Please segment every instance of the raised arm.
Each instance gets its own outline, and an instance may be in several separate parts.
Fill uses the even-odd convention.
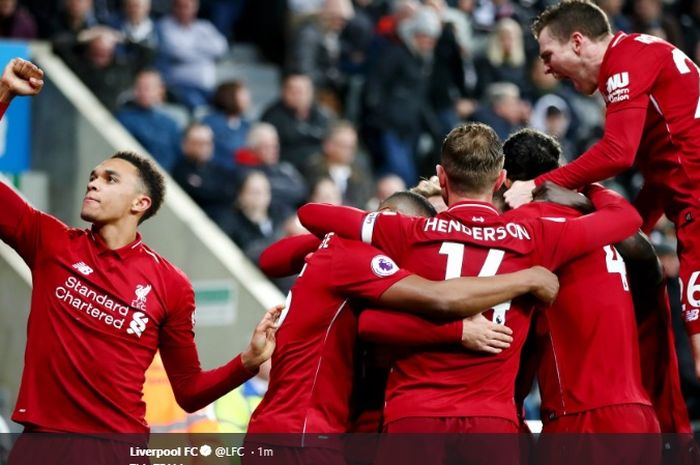
[[[206,406],[254,376],[263,362],[270,358],[275,346],[275,324],[282,307],[275,307],[267,312],[255,329],[247,349],[226,364],[213,370],[202,371],[191,327],[191,311],[189,315],[189,324],[178,316],[163,328],[160,345],[161,356],[177,402],[186,411],[192,413]]]
[[[416,275],[410,275],[396,282],[383,293],[378,301],[385,306],[436,319],[453,319],[471,316],[484,311],[498,304],[512,299],[520,295],[532,292],[546,303],[551,303],[556,297],[559,286],[556,276],[542,267],[533,267],[512,273],[488,277],[469,277],[440,281],[431,281]]]
[[[603,138],[571,163],[544,174],[531,181],[516,181],[513,185],[505,194],[506,201],[513,209],[532,200],[532,190],[537,186],[548,180],[567,188],[574,189],[582,187],[588,184],[605,180],[618,174],[632,166],[640,143],[646,118],[646,108],[632,107],[606,114],[604,134]]]

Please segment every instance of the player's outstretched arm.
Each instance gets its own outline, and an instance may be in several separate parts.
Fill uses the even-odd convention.
[[[275,346],[275,324],[283,306],[278,306],[269,310],[256,327],[247,349],[222,367],[206,371],[202,371],[191,330],[186,332],[179,329],[172,331],[167,328],[163,330],[159,347],[162,359],[177,402],[184,410],[191,413],[201,409],[242,384],[256,374],[260,365],[271,357]],[[187,336],[190,340],[182,340]]]
[[[0,82],[0,103],[8,105],[15,96],[32,96],[38,94],[41,90],[44,83],[43,79],[44,75],[43,71],[31,62],[20,58],[13,58],[5,67]]]
[[[368,309],[362,312],[359,319],[358,331],[361,338],[368,341],[386,345],[415,347],[451,344],[462,344],[465,348],[475,351],[491,353],[499,353],[510,346],[512,342],[512,330],[506,326],[497,324],[489,321],[481,315],[476,315],[468,318],[442,323],[433,322],[413,315],[393,311]]]
[[[538,298],[549,304],[555,300],[559,287],[557,276],[543,268],[538,266],[512,273],[488,277],[469,277],[440,281],[431,281],[416,275],[409,276],[396,282],[381,295],[379,302],[383,305],[427,317],[452,319],[468,317],[484,311],[500,303],[505,302],[523,294],[532,293]]]

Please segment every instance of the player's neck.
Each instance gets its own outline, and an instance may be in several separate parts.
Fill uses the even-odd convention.
[[[94,232],[99,235],[109,249],[116,250],[121,248],[133,242],[136,239],[137,229],[128,225],[116,224],[106,224],[102,225],[94,224],[93,229]]]
[[[449,207],[460,202],[471,201],[475,201],[493,204],[493,194],[492,192],[480,194],[459,194],[451,192],[448,195],[448,207]]]

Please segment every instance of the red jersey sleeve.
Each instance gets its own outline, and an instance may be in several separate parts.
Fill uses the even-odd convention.
[[[1,120],[9,106],[9,104],[1,102],[0,103],[0,118]]]
[[[0,232],[0,239],[7,243],[20,255],[30,268],[33,267],[37,254],[41,251],[50,253],[48,251],[60,234],[64,233],[68,230],[67,226],[55,218],[31,207],[24,199],[5,183],[0,182]],[[43,236],[48,240],[42,240]]]
[[[171,292],[180,294],[180,300],[169,314],[160,330],[159,347],[162,359],[176,399],[179,405],[188,412],[194,412],[208,405],[255,375],[243,366],[240,355],[221,367],[206,371],[202,370],[194,339],[194,291],[188,281]]]
[[[409,230],[417,219],[392,212],[376,212],[368,213],[354,208],[324,204],[307,204],[299,209],[298,215],[302,224],[313,233],[320,237],[329,232],[335,232],[338,236],[348,239],[362,240],[364,242],[375,246],[392,256],[399,259],[402,252],[408,244],[406,238],[410,237]]]
[[[553,270],[574,258],[609,244],[618,242],[635,233],[642,224],[641,218],[632,205],[619,195],[600,186],[591,186],[588,190],[587,194],[598,211],[574,219],[558,218],[540,218],[537,223],[542,230],[535,233],[535,237],[542,242],[537,248],[539,256],[538,263]]]
[[[535,178],[535,183],[539,185],[548,180],[567,188],[576,189],[590,183],[597,182],[610,178],[629,168],[633,165],[643,132],[646,115],[646,109],[633,107],[607,114],[603,138],[574,161],[561,167]]]
[[[462,336],[462,320],[457,320],[445,323],[436,323],[410,314],[385,310],[368,309],[363,311],[360,315],[358,328],[360,337],[368,341],[382,344],[404,346],[416,346],[450,344],[460,343]]]
[[[334,252],[332,256],[332,264],[329,279],[329,286],[342,294],[350,294],[356,297],[372,300],[377,300],[387,289],[400,280],[410,275],[408,271],[400,269],[393,260],[376,249],[360,242],[343,240],[332,236],[329,241],[334,241]]]
[[[293,275],[299,273],[304,265],[306,256],[316,250],[322,241],[312,234],[304,234],[306,235],[295,236],[284,238],[276,242],[263,251],[259,258],[259,267],[267,277],[278,278]]]
[[[367,212],[352,207],[338,206],[327,204],[311,203],[305,205],[298,209],[298,216],[301,224],[313,234],[322,239],[328,232],[335,232],[338,236],[350,239],[360,239],[361,227]]]

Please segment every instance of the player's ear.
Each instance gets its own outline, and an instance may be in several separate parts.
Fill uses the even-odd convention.
[[[148,196],[144,194],[139,194],[132,203],[131,210],[134,213],[144,213],[151,207],[152,203],[152,199]]]
[[[573,49],[576,54],[580,54],[582,45],[584,41],[585,37],[583,34],[577,31],[575,31],[571,34],[570,39],[570,41],[569,41]]]
[[[447,179],[446,173],[443,167],[439,164],[437,164],[436,167],[436,172],[439,184],[442,189],[444,189],[446,185]]]

